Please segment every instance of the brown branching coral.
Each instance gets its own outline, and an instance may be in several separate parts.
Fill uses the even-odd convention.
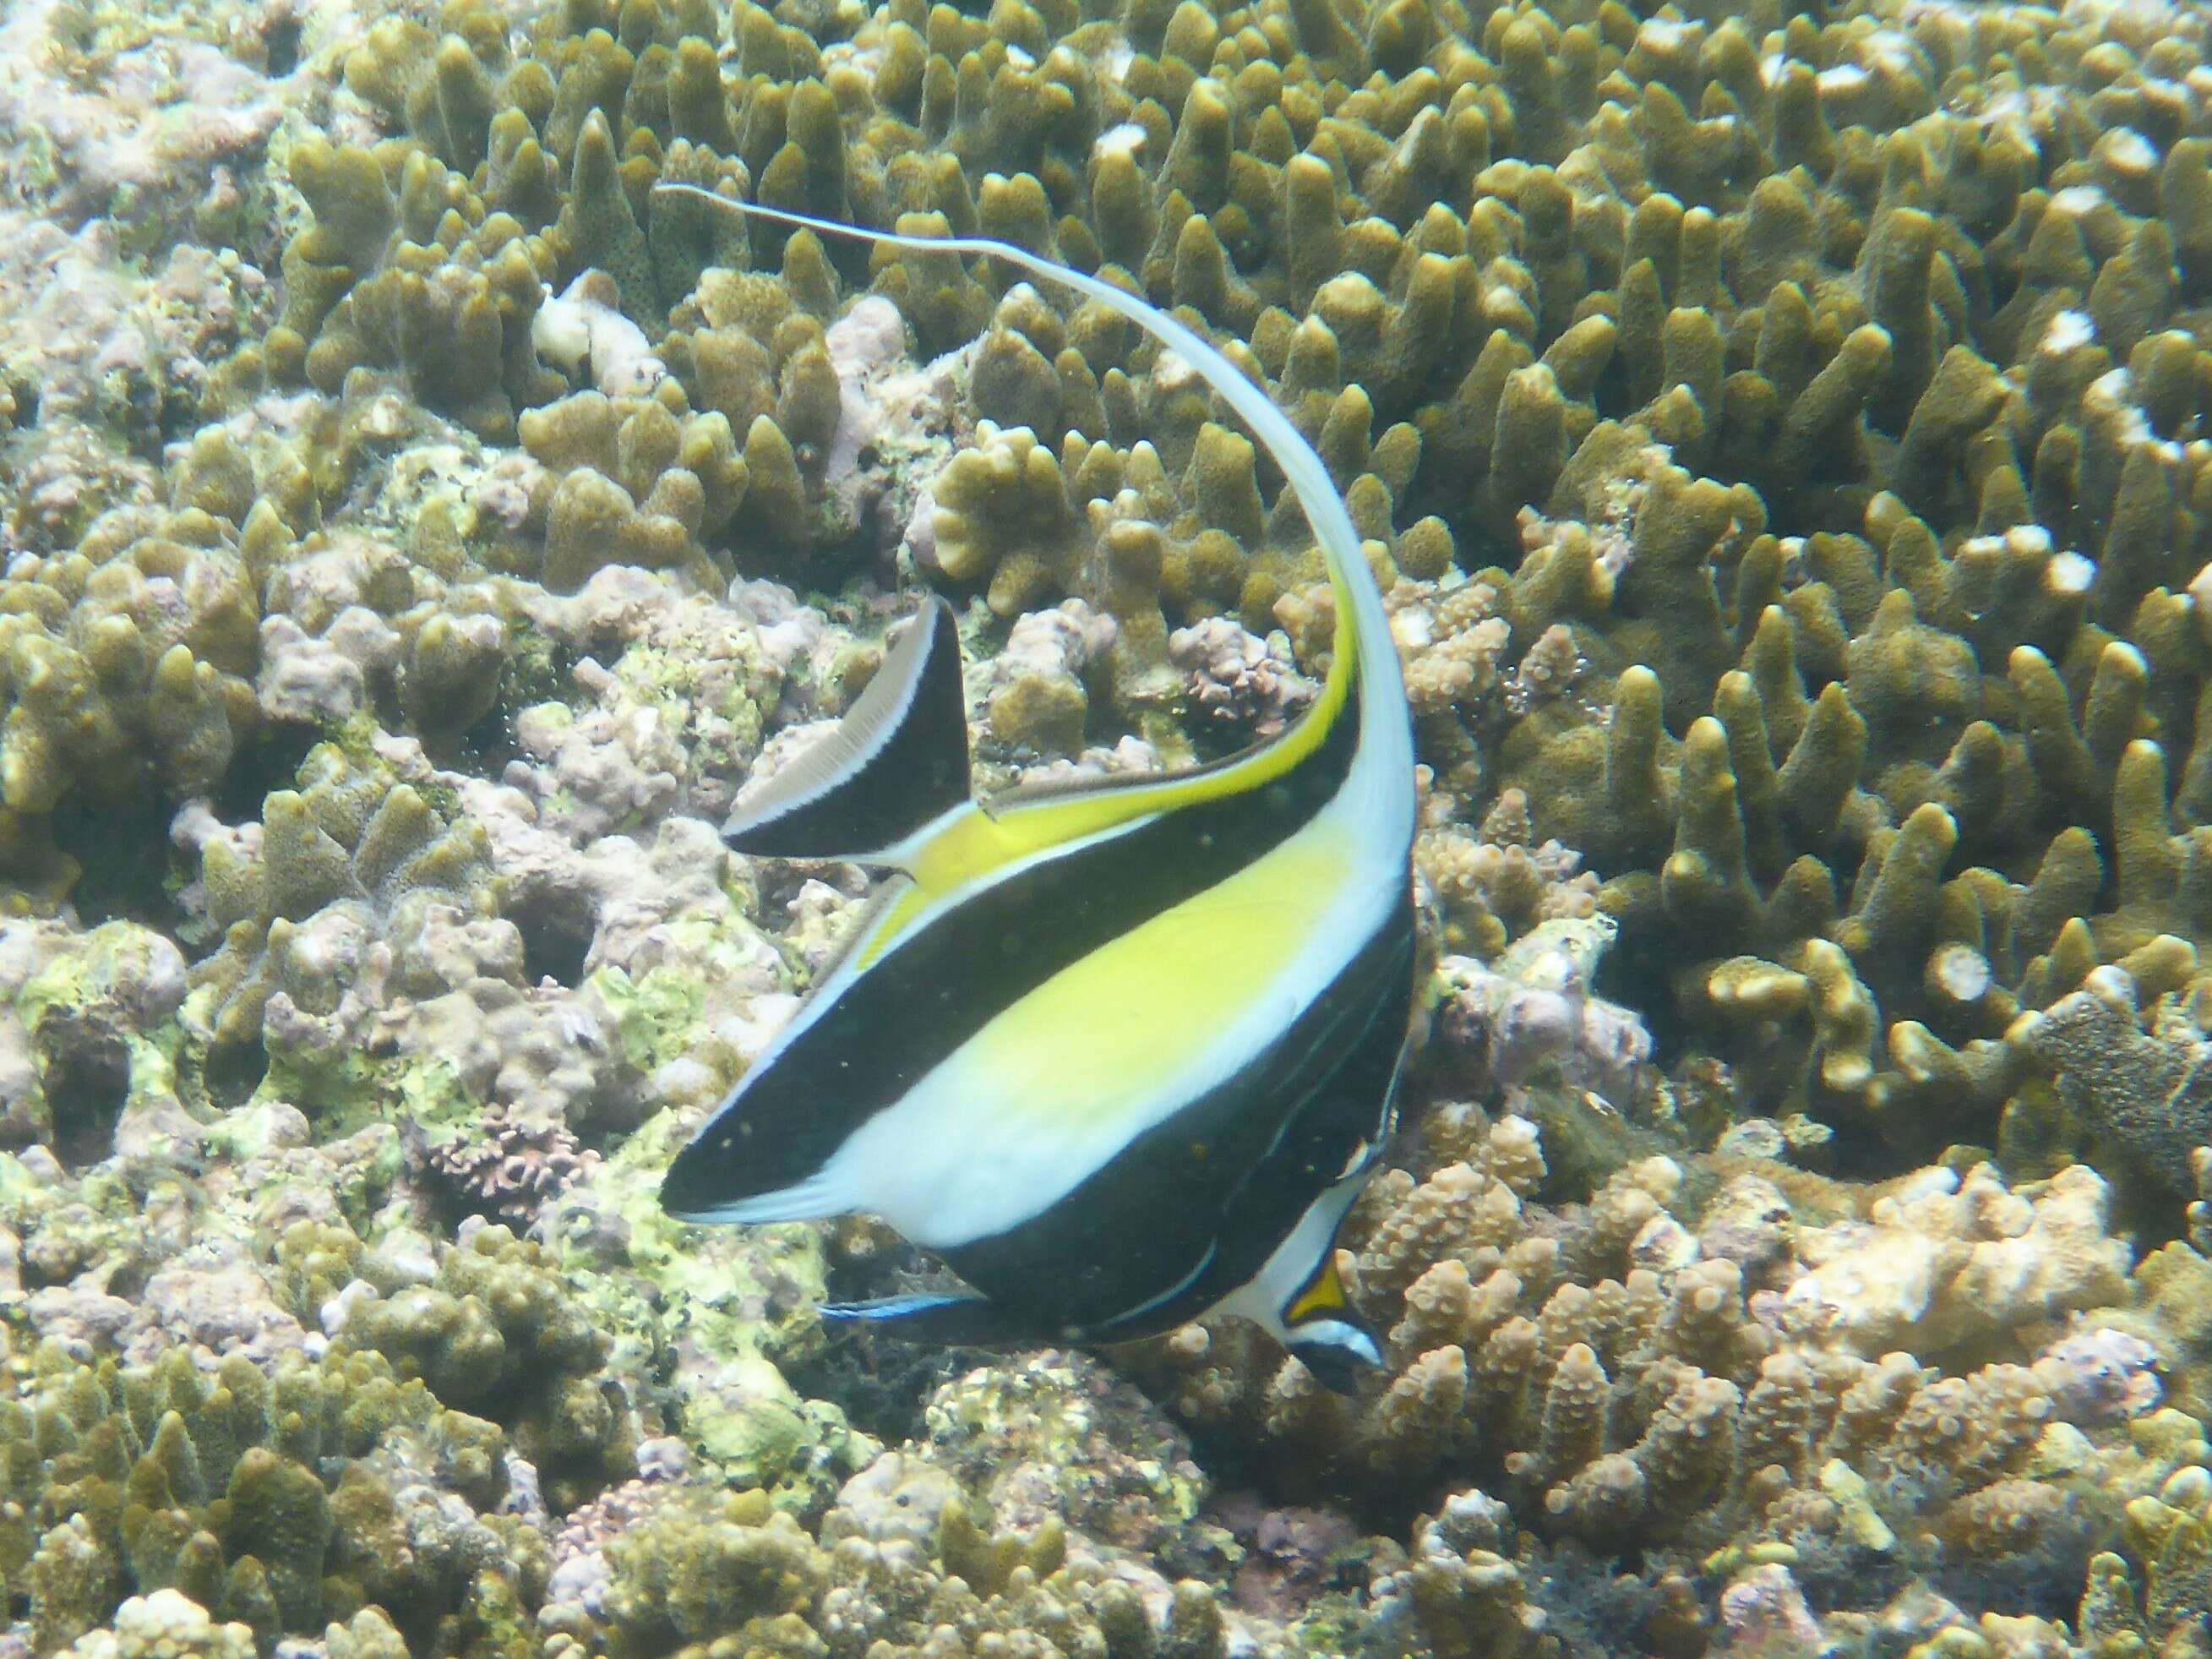
[[[289,245],[287,307],[258,371],[355,399],[400,392],[539,459],[496,550],[501,566],[568,587],[611,556],[715,582],[718,569],[829,580],[903,540],[922,569],[1014,617],[1075,597],[1116,618],[1106,714],[1170,751],[1168,634],[1231,616],[1257,638],[1281,626],[1304,673],[1327,649],[1310,544],[1273,476],[1182,366],[1104,315],[985,262],[835,249],[651,190],[665,179],[879,224],[1004,236],[1127,281],[1209,323],[1312,434],[1381,566],[1437,591],[1401,606],[1425,758],[1472,813],[1518,786],[1533,824],[1597,873],[1655,1018],[1737,1064],[1759,1106],[1878,1137],[1942,1102],[1958,1134],[1984,1139],[2021,1080],[2006,1028],[2078,984],[2077,915],[2106,962],[2161,933],[2201,938],[2192,899],[2163,900],[2203,808],[2196,708],[2208,653],[2189,593],[2203,562],[2205,153],[2200,18],[2148,35],[2114,15],[1634,18],[1586,5],[1482,15],[1394,4],[1262,21],[1206,10],[1078,21],[1025,6],[987,28],[898,3],[817,24],[671,4],[562,10],[516,36],[474,0],[453,0],[433,27],[398,22],[348,46],[346,84],[389,135],[380,145],[301,143],[290,167],[314,218]],[[540,312],[587,272],[671,373],[650,396],[575,390],[537,350]]]
[[[2030,1554],[2045,1537],[2078,1536],[2083,1503],[2110,1515],[2156,1479],[2138,1471],[2152,1349],[2126,1332],[2157,1329],[2175,1354],[2183,1333],[2136,1310],[2154,1295],[2148,1278],[2130,1281],[2128,1249],[2105,1231],[2106,1184],[2078,1165],[2039,1185],[2012,1190],[1992,1169],[1925,1171],[1875,1195],[1770,1165],[1648,1158],[1626,1164],[1577,1205],[1537,1201],[1549,1176],[1531,1123],[1462,1112],[1431,1127],[1425,1171],[1388,1170],[1354,1215],[1340,1261],[1364,1312],[1389,1335],[1389,1369],[1352,1403],[1334,1398],[1263,1341],[1225,1324],[1168,1339],[1139,1369],[1200,1431],[1261,1448],[1286,1480],[1391,1504],[1451,1478],[1479,1477],[1521,1528],[1605,1550],[1632,1541],[1670,1559],[1774,1547],[1824,1560],[1917,1561],[1929,1521],[1966,1559]],[[1413,1607],[1445,1583],[1416,1566]],[[2070,1316],[2081,1336],[2052,1343]]]
[[[581,1479],[600,1450],[621,1458],[631,1438],[627,1411],[608,1402],[592,1376],[605,1352],[574,1329],[563,1287],[502,1234],[444,1256],[437,1288],[392,1282],[393,1255],[365,1254],[351,1234],[299,1223],[277,1248],[299,1294],[333,1291],[328,1274],[354,1271],[386,1281],[388,1302],[365,1279],[351,1281],[343,1336],[318,1360],[295,1352],[266,1370],[236,1352],[204,1374],[181,1347],[147,1367],[76,1362],[53,1343],[20,1357],[25,1376],[0,1408],[0,1439],[9,1447],[9,1587],[30,1608],[28,1639],[35,1651],[100,1651],[99,1629],[112,1618],[126,1646],[156,1622],[203,1632],[223,1653],[272,1651],[278,1639],[349,1620],[361,1639],[447,1620],[469,1629],[507,1624],[544,1596],[547,1555],[519,1490],[533,1474],[516,1448]],[[599,1405],[595,1418],[566,1398],[574,1384]],[[481,1417],[446,1403],[465,1395]],[[204,1633],[208,1613],[231,1625]]]

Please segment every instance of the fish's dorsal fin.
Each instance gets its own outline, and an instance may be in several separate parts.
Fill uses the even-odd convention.
[[[952,611],[944,599],[933,597],[900,633],[878,671],[833,732],[796,758],[733,813],[721,833],[732,850],[754,855],[890,863],[887,854],[927,824],[969,799],[969,763],[960,646]]]
[[[1310,744],[1353,702],[1352,686],[1356,680],[1362,785],[1373,818],[1411,849],[1414,809],[1413,727],[1384,600],[1349,512],[1319,454],[1267,392],[1191,325],[1101,275],[1079,272],[1018,246],[983,237],[917,234],[848,224],[723,196],[689,182],[662,180],[651,193],[690,198],[711,211],[757,218],[823,235],[927,254],[988,256],[1097,301],[1132,322],[1179,357],[1237,415],[1284,476],[1316,538],[1336,602],[1334,649],[1324,693],[1292,730],[1306,730]],[[1125,822],[1156,806],[1173,806],[1184,778],[1176,775],[1144,787],[1070,797],[1085,809],[1030,825],[1032,836],[1080,835],[1103,821]],[[1245,751],[1222,776],[1259,784],[1297,758],[1297,742],[1280,740]],[[1194,781],[1202,791],[1221,780],[1203,776]]]

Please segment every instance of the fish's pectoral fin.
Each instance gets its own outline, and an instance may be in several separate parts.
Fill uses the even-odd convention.
[[[732,850],[752,855],[879,861],[881,854],[969,796],[969,761],[961,649],[953,612],[941,598],[933,597],[901,631],[877,673],[831,733],[800,755],[733,812],[721,833]]]
[[[952,1345],[1005,1346],[1035,1344],[1049,1340],[1026,1320],[987,1297],[969,1293],[916,1293],[860,1302],[823,1304],[818,1310],[825,1323],[872,1328],[907,1340]]]

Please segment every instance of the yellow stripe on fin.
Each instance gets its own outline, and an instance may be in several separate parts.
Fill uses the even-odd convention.
[[[919,884],[918,902],[951,893],[1022,859],[1170,811],[1261,789],[1292,772],[1325,744],[1351,696],[1351,676],[1333,674],[1315,704],[1292,728],[1277,739],[1209,766],[1150,778],[1121,775],[1071,787],[1060,785],[1032,792],[1018,790],[981,804],[977,811],[949,816],[901,853],[900,861]]]

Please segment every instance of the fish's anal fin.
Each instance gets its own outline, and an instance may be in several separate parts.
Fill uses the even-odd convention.
[[[919,1293],[856,1303],[825,1304],[818,1310],[825,1324],[876,1329],[909,1340],[964,1346],[1026,1346],[1050,1340],[1019,1317],[987,1297],[968,1293]]]
[[[788,764],[734,812],[721,831],[731,849],[750,855],[881,862],[884,853],[969,797],[969,762],[960,644],[952,611],[941,598],[933,597],[898,635],[878,672],[833,732]]]

